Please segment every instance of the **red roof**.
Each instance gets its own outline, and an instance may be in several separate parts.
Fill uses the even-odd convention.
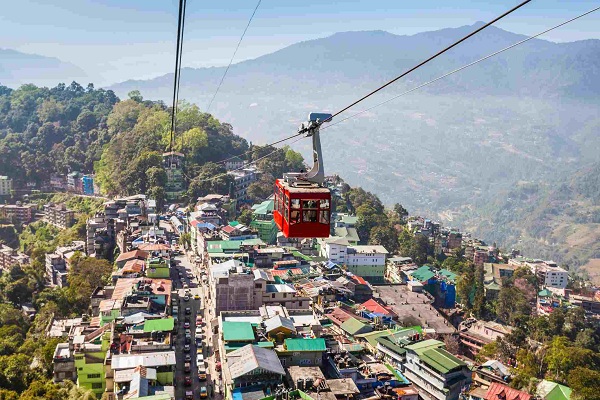
[[[380,304],[376,301],[373,299],[369,299],[369,300],[359,306],[359,309],[363,310],[367,310],[371,312],[371,313],[375,313],[385,315],[392,315],[394,314],[392,310],[391,310],[387,307]]]
[[[190,226],[191,225],[194,227],[196,227],[199,222],[200,221],[194,220],[190,222]]]
[[[525,392],[514,389],[502,384],[494,382],[490,386],[486,394],[485,400],[531,400],[531,395]]]
[[[354,275],[354,276],[351,277],[356,283],[360,284],[364,284],[366,285],[367,283],[362,277]]]
[[[367,320],[355,314],[338,307],[339,308],[334,308],[332,312],[326,315],[329,319],[337,325],[340,325],[349,319],[354,318],[360,321],[367,321]]]
[[[228,225],[224,227],[223,226],[222,231],[224,231],[226,233],[231,233],[235,231],[236,229],[235,227]]]
[[[145,262],[141,260],[137,259],[134,259],[127,261],[124,266],[122,271],[125,272],[141,272],[144,270]]]
[[[144,259],[148,257],[148,253],[146,251],[140,250],[135,250],[131,251],[120,254],[116,260],[116,262],[125,261],[133,259]]]

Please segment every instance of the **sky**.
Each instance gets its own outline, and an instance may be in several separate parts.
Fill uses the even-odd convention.
[[[173,71],[177,22],[178,0],[19,0],[4,8],[0,16],[0,47],[58,58],[81,67],[99,87],[129,79],[147,79]],[[518,4],[519,0],[425,0],[417,1],[395,0],[263,0],[237,54],[234,62],[255,58],[297,42],[324,37],[337,32],[359,30],[383,30],[402,35],[472,24],[477,21],[487,21]],[[183,51],[183,67],[223,66],[227,64],[258,0],[221,0],[216,2],[188,0]],[[599,0],[535,0],[495,25],[516,33],[531,35],[598,6]],[[600,38],[600,11],[552,32],[542,38],[558,42]]]

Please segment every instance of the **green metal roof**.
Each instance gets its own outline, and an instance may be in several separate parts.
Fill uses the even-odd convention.
[[[454,356],[448,352],[444,349],[440,347],[441,348],[431,348],[423,351],[420,356],[421,360],[437,371],[441,373],[447,373],[452,370],[467,365],[465,363]]]
[[[237,221],[231,221],[229,224],[229,226],[235,227],[241,224]]]
[[[340,328],[346,332],[351,335],[368,332],[372,330],[371,326],[363,323],[355,318],[350,318],[340,325]]]
[[[303,351],[326,351],[326,344],[324,338],[313,338],[309,339],[299,338],[289,338],[284,341],[285,346],[288,351],[302,352]]]
[[[303,254],[296,250],[293,250],[292,253],[293,256],[297,258],[301,258],[303,260],[308,261],[312,261],[312,258],[309,256]]]
[[[257,343],[257,346],[264,348],[274,348],[274,343],[270,341],[262,341]]]
[[[144,323],[144,332],[161,331],[172,331],[174,328],[174,318],[165,318],[161,319],[146,320]]]
[[[222,325],[223,339],[226,341],[254,341],[255,339],[254,331],[250,322],[223,321]]]
[[[412,278],[417,281],[422,282],[427,281],[435,276],[435,275],[431,270],[431,268],[427,265],[423,265],[423,266],[419,268],[411,274]]]
[[[358,218],[357,216],[353,216],[345,215],[339,220],[345,224],[351,225],[355,225],[357,222]]]
[[[452,282],[456,282],[457,274],[454,273],[446,269],[441,269],[439,272],[439,274],[445,277],[450,281]]]
[[[551,292],[547,289],[541,290],[538,294],[539,297],[550,297],[552,296],[552,292]]]
[[[257,205],[258,204],[256,204],[252,206],[253,212],[253,214],[260,215],[266,215],[271,213],[274,209],[274,201],[272,200],[267,200]]]
[[[569,400],[571,397],[572,389],[566,386],[557,383],[552,381],[542,380],[539,384],[537,388],[537,393],[542,399],[547,400]]]
[[[234,241],[211,241],[207,242],[207,251],[210,253],[216,253],[225,252],[226,250],[230,250],[234,251],[239,250],[242,244],[242,241],[236,240]]]

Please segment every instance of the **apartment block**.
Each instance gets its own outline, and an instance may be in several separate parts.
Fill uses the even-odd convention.
[[[25,254],[21,253],[14,249],[6,245],[0,244],[0,270],[7,271],[11,266],[16,264],[20,265],[24,265],[29,264],[30,260],[29,256]]]
[[[65,204],[58,204],[50,203],[43,206],[45,215],[44,219],[48,222],[58,227],[65,229],[71,227],[75,222],[75,212],[66,208]]]
[[[35,213],[36,208],[37,208],[35,204],[23,204],[20,202],[15,203],[17,204],[11,205],[0,205],[0,218],[5,220],[12,221],[13,219],[22,224],[31,222]]]
[[[13,186],[13,180],[9,178],[7,177],[9,176],[0,176],[0,196],[7,196],[11,195],[11,193]]]

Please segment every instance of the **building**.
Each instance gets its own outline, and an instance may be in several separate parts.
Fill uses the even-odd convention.
[[[185,191],[183,175],[183,162],[184,156],[182,153],[174,152],[167,152],[162,154],[163,160],[163,165],[167,173],[167,181],[165,188],[166,196],[168,200],[174,200],[179,198]]]
[[[249,226],[258,233],[258,237],[268,244],[275,244],[276,242],[278,230],[273,217],[274,200],[267,200],[259,204],[252,205],[253,212],[252,221]]]
[[[226,159],[226,160],[224,164],[227,171],[230,171],[240,169],[244,166],[244,160],[237,156],[233,156]]]
[[[568,271],[560,267],[552,261],[545,261],[545,262],[533,265],[532,270],[538,277],[543,286],[561,289],[565,289],[568,283]]]
[[[46,221],[60,228],[65,229],[71,227],[75,222],[75,211],[66,208],[65,204],[60,204],[48,203],[43,206],[45,215],[44,218]]]
[[[237,388],[249,388],[253,387],[265,389],[268,388],[275,389],[282,381],[286,373],[277,355],[273,350],[256,346],[258,345],[248,344],[226,355],[226,363],[224,363],[223,376],[226,389],[229,393]]]
[[[18,223],[22,224],[31,222],[37,208],[36,204],[23,204],[20,202],[15,203],[17,204],[11,205],[0,205],[0,218],[9,221],[15,221]]]
[[[227,172],[234,178],[234,196],[238,201],[242,201],[247,200],[247,188],[254,182],[258,179],[258,175],[255,169],[251,168],[244,168],[244,169]]]
[[[494,382],[485,390],[476,390],[471,391],[470,396],[471,400],[529,400],[533,397],[527,393],[510,387],[504,384]]]
[[[428,339],[423,341],[411,344],[405,346],[406,352],[406,361],[403,365],[405,377],[417,387],[421,398],[425,400],[458,400],[463,387],[471,383],[471,372],[466,364],[448,352],[442,342],[432,339]]]
[[[362,246],[348,246],[347,251],[346,260],[345,264],[349,272],[362,277],[366,280],[373,283],[383,283],[384,281],[386,266],[386,258],[388,251],[382,245],[364,245]]]
[[[80,194],[83,193],[83,187],[82,176],[83,175],[78,172],[75,171],[70,173],[67,176],[67,190],[70,192],[76,193]]]
[[[94,175],[83,175],[81,179],[82,181],[82,192],[83,194],[92,196],[95,194]]]
[[[13,180],[9,178],[7,177],[9,176],[0,176],[0,196],[10,196],[13,188]]]
[[[46,285],[50,287],[65,287],[69,285],[67,279],[70,266],[69,262],[72,256],[78,251],[84,252],[85,242],[81,241],[74,241],[70,246],[58,247],[54,253],[47,253],[45,256],[46,278]]]
[[[569,400],[571,397],[572,389],[566,386],[550,381],[546,380],[542,380],[538,385],[536,391],[536,397],[543,400]]]
[[[483,346],[505,336],[510,333],[512,329],[508,326],[491,321],[477,321],[473,317],[462,322],[459,328],[459,337],[460,345],[465,354],[473,358],[476,356]]]
[[[248,310],[257,309],[259,305],[259,300],[254,297],[254,275],[250,270],[246,268],[244,263],[238,260],[229,260],[227,262],[210,266],[209,277],[210,299],[214,311],[213,315],[219,315],[221,311],[242,310]]]
[[[8,271],[12,265],[18,264],[19,265],[25,265],[30,263],[30,258],[26,254],[18,252],[18,251],[6,245],[0,244],[0,271]]]
[[[332,262],[339,265],[345,265],[347,258],[347,249],[350,244],[346,238],[334,236],[324,239],[320,240],[320,246],[321,256],[327,258]]]

